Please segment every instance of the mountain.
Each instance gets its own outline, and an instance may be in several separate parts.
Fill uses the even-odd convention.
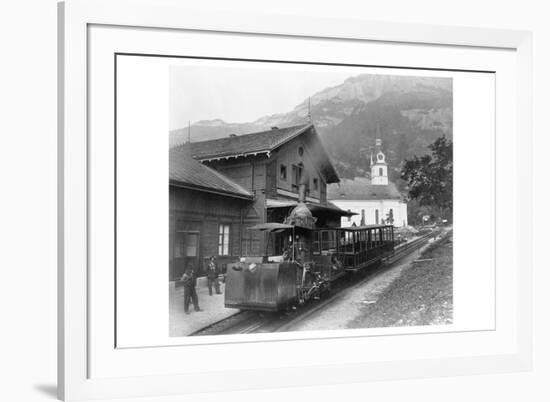
[[[308,120],[308,111],[339,172],[342,177],[368,176],[370,151],[376,138],[381,138],[391,167],[390,179],[398,182],[400,164],[407,158],[427,152],[427,145],[442,135],[452,138],[452,78],[417,77],[363,74],[346,79],[342,84],[317,92],[288,112],[265,116],[248,123],[229,123],[219,119],[197,122],[191,126],[192,140],[204,140],[218,138],[232,134],[242,134],[265,130],[275,126],[282,127],[303,123]],[[187,141],[188,129],[183,128],[170,132],[170,144],[173,146]]]

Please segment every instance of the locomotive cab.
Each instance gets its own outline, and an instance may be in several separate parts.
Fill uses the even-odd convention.
[[[237,308],[249,310],[278,311],[296,304],[298,296],[296,283],[299,267],[289,253],[285,255],[270,257],[265,255],[260,257],[242,257],[239,262],[228,265],[226,277],[225,307]],[[260,230],[269,233],[289,233],[295,228],[291,225],[275,223],[266,223],[250,228],[250,230]]]

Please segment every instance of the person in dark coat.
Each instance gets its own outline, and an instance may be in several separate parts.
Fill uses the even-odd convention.
[[[186,314],[189,314],[189,305],[192,300],[194,307],[195,311],[202,311],[199,307],[198,298],[196,291],[196,276],[194,270],[192,266],[188,266],[183,275],[181,279],[183,284],[184,292],[184,310]]]
[[[213,295],[212,287],[214,284],[216,294],[221,294],[219,280],[218,278],[219,274],[218,265],[217,267],[215,256],[212,256],[208,264],[207,269],[207,280],[210,297]]]

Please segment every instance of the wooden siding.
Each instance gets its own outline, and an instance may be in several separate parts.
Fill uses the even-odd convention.
[[[199,275],[203,275],[205,259],[213,255],[218,255],[219,224],[226,224],[230,225],[229,244],[229,255],[218,257],[219,264],[223,265],[236,260],[241,254],[241,248],[243,237],[242,230],[245,210],[253,203],[248,201],[231,198],[203,192],[170,186],[169,193],[169,246],[170,280],[174,280],[182,276],[188,259],[176,257],[176,247],[182,236],[187,233],[197,233],[199,237],[198,254],[194,263],[197,267]]]
[[[301,138],[297,138],[284,145],[276,152],[275,156],[277,160],[277,168],[275,172],[275,178],[277,182],[277,188],[285,191],[289,191],[298,194],[298,187],[293,187],[292,166],[302,163],[304,172],[309,176],[309,192],[308,197],[317,199],[326,204],[326,182],[320,173],[315,162],[315,156],[308,151],[308,142]],[[287,174],[286,180],[283,180],[280,176],[281,165],[286,166]],[[314,190],[313,182],[314,178],[318,180],[318,190]],[[304,151],[302,156],[299,155],[298,150],[301,146]]]

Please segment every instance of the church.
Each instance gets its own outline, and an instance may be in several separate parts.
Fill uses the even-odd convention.
[[[397,227],[408,226],[407,211],[407,205],[394,183],[389,182],[388,175],[388,166],[383,152],[381,139],[376,139],[376,145],[374,155],[371,154],[370,166],[371,170],[371,179],[364,177],[357,177],[353,179],[341,179],[340,183],[328,185],[327,197],[331,203],[344,210],[355,213],[355,215],[343,217],[341,223],[343,227],[377,224],[392,224]]]

